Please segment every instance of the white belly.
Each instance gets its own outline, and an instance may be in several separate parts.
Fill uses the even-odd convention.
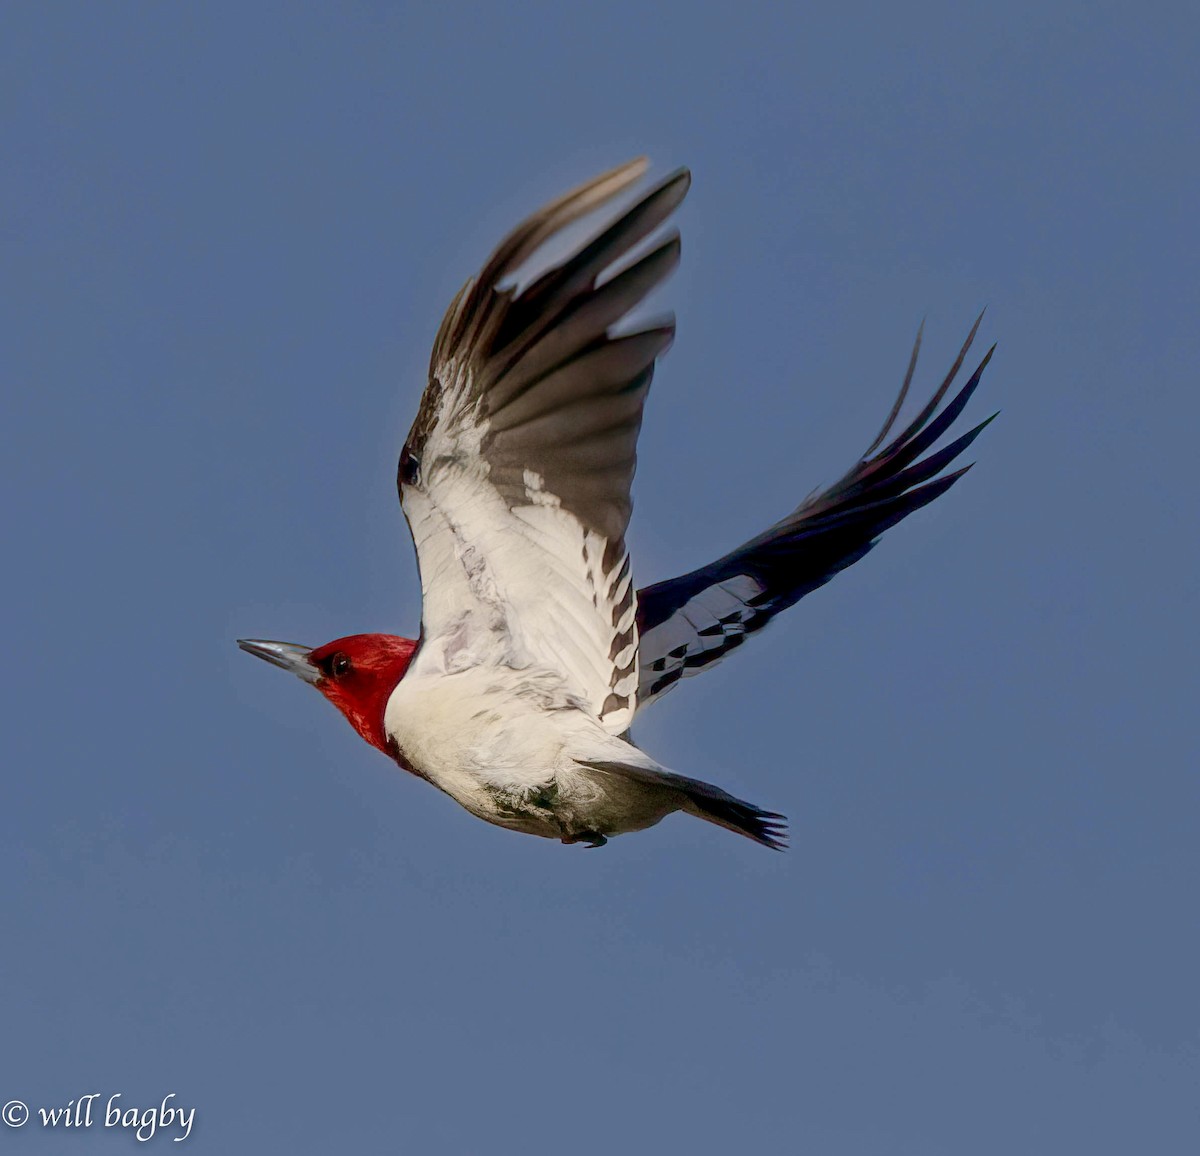
[[[515,671],[508,668],[476,667],[457,673],[403,679],[390,697],[385,714],[385,728],[408,765],[477,816],[512,829],[553,838],[569,838],[583,831],[609,835],[648,827],[681,805],[676,792],[651,787],[581,766],[579,760],[650,762],[635,747],[607,733],[584,707],[562,689],[561,681],[550,672]]]

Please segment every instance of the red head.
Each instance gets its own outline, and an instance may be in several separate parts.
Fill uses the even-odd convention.
[[[417,647],[415,640],[382,634],[359,634],[338,639],[312,650],[294,644],[262,641],[239,640],[238,645],[244,650],[292,672],[312,684],[338,708],[358,733],[369,743],[386,754],[391,754],[384,728],[384,714],[389,696],[405,673]]]

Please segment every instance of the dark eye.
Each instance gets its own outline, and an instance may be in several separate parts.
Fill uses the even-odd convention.
[[[349,658],[343,652],[337,652],[329,661],[329,669],[331,674],[335,677],[339,677],[349,673],[351,666]]]
[[[399,461],[399,477],[402,484],[412,486],[418,483],[420,475],[420,460],[406,445],[403,449]]]

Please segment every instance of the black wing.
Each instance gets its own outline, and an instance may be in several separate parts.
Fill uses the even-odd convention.
[[[890,433],[909,390],[921,342],[919,331],[903,385],[884,427],[857,464],[835,484],[807,499],[789,516],[719,560],[677,578],[638,591],[640,646],[639,708],[666,692],[680,679],[710,668],[775,616],[867,554],[884,531],[941,495],[970,469],[970,465],[938,477],[970,445],[995,414],[938,451],[926,454],[952,425],[975,390],[995,347],[989,350],[973,374],[941,412],[937,412],[958,373],[980,325],[980,315],[940,388],[913,421],[881,449],[877,449]]]

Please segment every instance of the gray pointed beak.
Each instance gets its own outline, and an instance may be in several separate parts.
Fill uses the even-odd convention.
[[[249,653],[296,675],[307,682],[314,684],[321,678],[320,673],[309,660],[311,649],[297,644],[273,641],[240,639],[236,641],[240,648]]]

